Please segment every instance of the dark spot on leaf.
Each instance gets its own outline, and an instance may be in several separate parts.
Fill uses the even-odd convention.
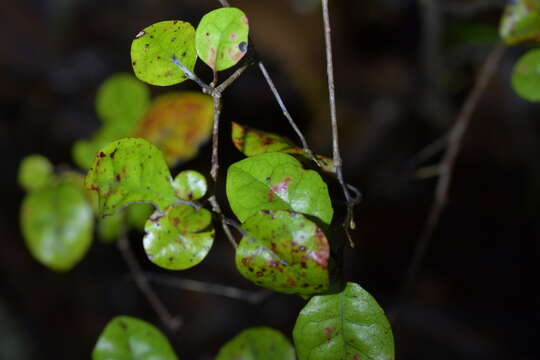
[[[174,25],[176,25],[178,22],[178,20],[173,20],[172,23]]]
[[[106,156],[107,155],[103,152],[101,152],[97,155],[101,158],[102,158]]]
[[[360,355],[356,353],[356,354],[353,355],[353,360],[361,360],[361,359]]]
[[[206,32],[205,36],[206,35],[208,37],[210,35],[209,32]]]
[[[168,260],[170,262],[171,262],[175,259],[173,257],[169,257]]]
[[[308,283],[304,283],[301,285],[304,289],[305,288],[309,287],[309,284]]]
[[[136,65],[136,61],[133,61],[132,64],[134,67]]]
[[[118,149],[116,148],[110,155],[111,158],[114,159],[114,157]]]
[[[336,327],[330,326],[324,328],[325,335],[327,339],[328,342],[330,342],[334,334],[335,328]]]
[[[247,42],[241,42],[238,46],[239,50],[242,52],[246,52],[247,50],[247,44],[248,46]]]
[[[175,42],[176,41],[176,37],[173,37],[171,40],[171,42]]]
[[[115,179],[117,183],[119,183],[121,179],[121,176],[118,174],[116,174]]]
[[[119,321],[119,324],[122,329],[126,330],[128,326],[127,325],[125,322],[121,321]]]
[[[256,273],[257,278],[258,277],[261,277],[265,274],[261,271],[260,271]]]
[[[187,54],[187,52],[185,51],[180,55],[183,57],[185,57]]]

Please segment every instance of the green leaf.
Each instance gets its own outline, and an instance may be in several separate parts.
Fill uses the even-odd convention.
[[[518,60],[514,67],[512,74],[512,86],[517,93],[524,99],[534,102],[540,101],[540,49],[536,49],[528,52]]]
[[[126,316],[118,316],[109,322],[99,337],[92,354],[92,360],[177,360],[175,353],[166,337],[154,326],[144,321],[134,318]]]
[[[540,3],[536,0],[512,0],[505,9],[499,28],[500,36],[506,43],[511,45],[527,41],[540,41]]]
[[[191,24],[181,21],[173,20],[158,22],[148,27],[138,33],[132,43],[131,52],[132,66],[137,77],[141,80],[152,85],[165,86],[177,84],[187,80],[184,72],[180,70],[174,62],[177,61],[193,72],[197,57],[195,46],[195,31]]]
[[[187,170],[179,173],[174,180],[173,186],[175,187],[177,196],[182,199],[190,201],[197,200],[201,198],[206,194],[207,190],[207,183],[205,177],[200,173],[196,171],[192,170]]]
[[[245,277],[256,284],[279,292],[309,295],[327,290],[329,284],[328,263],[330,252],[329,244],[323,231],[314,223],[299,213],[280,210],[275,211],[263,210],[246,219],[242,227],[248,235],[243,237],[236,252],[236,265],[240,273]]]
[[[270,132],[265,132],[232,122],[232,140],[235,147],[245,155],[249,157],[271,152],[282,152],[294,155],[298,155],[305,160],[311,160],[310,156],[300,147],[287,138]],[[335,173],[335,167],[332,159],[322,155],[315,155],[321,165],[322,170],[331,173]]]
[[[134,137],[141,137],[147,139],[161,149],[169,166],[174,166],[179,162],[189,160],[196,156],[199,146],[207,140],[211,134],[213,121],[213,102],[210,96],[194,92],[173,92],[157,97],[141,123],[139,128],[133,133]]]
[[[97,230],[98,235],[100,240],[106,243],[111,243],[115,242],[118,238],[122,230],[125,215],[122,210],[113,215],[98,219]]]
[[[394,360],[394,342],[390,325],[383,311],[372,296],[357,284],[349,282],[343,291],[337,294],[314,296],[301,311],[294,327],[293,336],[299,360],[310,359],[379,360]]]
[[[147,220],[152,214],[155,210],[152,205],[141,203],[130,204],[127,210],[127,222],[129,227],[142,231],[143,231]]]
[[[96,97],[96,111],[99,117],[104,123],[120,128],[125,131],[131,131],[138,123],[147,110],[150,104],[150,94],[147,86],[128,73],[118,73],[113,75],[104,81],[98,90]]]
[[[214,231],[210,212],[204,208],[197,210],[187,205],[180,204],[167,208],[163,214],[158,211],[153,214],[147,222],[145,228],[146,234],[143,240],[145,250],[149,259],[158,266],[171,270],[182,270],[190,268],[200,263],[207,255],[213,243]]]
[[[38,190],[43,188],[50,184],[54,177],[53,173],[54,169],[52,165],[46,157],[35,154],[27,156],[23,159],[19,167],[18,177],[18,181],[21,187],[28,191]]]
[[[221,348],[215,360],[294,360],[295,356],[294,349],[285,336],[278,331],[267,327],[255,327],[243,331],[228,342]]]
[[[96,98],[96,110],[99,117],[103,124],[101,128],[95,133],[91,139],[77,141],[74,145],[72,152],[73,158],[77,165],[84,169],[90,168],[99,149],[111,142],[130,135],[137,129],[144,115],[149,107],[150,101],[149,92],[147,86],[129,74],[119,73],[108,78],[99,88]]]
[[[197,28],[195,40],[197,52],[198,56],[210,67],[215,71],[219,71],[227,69],[237,64],[247,52],[249,27],[248,20],[244,13],[240,9],[229,7],[217,9],[206,14],[201,20]]]
[[[178,201],[172,183],[172,178],[161,153],[157,147],[144,139],[126,138],[114,142],[106,146],[97,155],[94,164],[86,176],[85,183],[87,188],[98,191],[99,197],[99,206],[102,216],[109,216],[131,203],[137,202],[152,203],[157,209],[162,210]]]
[[[33,256],[39,262],[53,270],[62,272],[70,270],[83,258],[91,243],[93,230],[93,215],[91,206],[82,189],[70,183],[59,183],[31,193],[24,199],[21,210],[21,226],[26,245]]]
[[[106,243],[111,243],[116,241],[119,237],[123,227],[127,228],[127,227],[143,231],[146,222],[154,211],[153,205],[140,203],[133,203],[126,208],[117,212],[110,216],[98,218],[98,233],[100,240]]]
[[[317,172],[303,169],[301,163],[292,156],[277,152],[273,152],[247,158],[230,166],[227,173],[226,190],[228,199],[232,210],[237,217],[243,222],[250,216],[260,210],[290,210],[313,216],[317,218],[327,225],[331,222],[333,211],[327,186]]]

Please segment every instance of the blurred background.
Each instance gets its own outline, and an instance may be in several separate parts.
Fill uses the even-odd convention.
[[[355,249],[347,248],[346,280],[358,282],[373,295],[387,312],[400,312],[393,326],[398,359],[539,359],[540,297],[537,292],[540,230],[540,106],[522,100],[511,90],[509,77],[513,64],[526,47],[508,48],[473,117],[458,161],[447,208],[435,233],[411,296],[398,302],[396,298],[432,201],[436,178],[418,179],[415,154],[444,134],[454,120],[483,59],[498,40],[497,28],[504,1],[488,0],[378,0],[354,1],[334,0],[331,5],[334,28],[337,97],[345,177],[365,194],[356,214]],[[165,331],[181,359],[212,359],[222,344],[247,327],[261,325],[275,327],[290,337],[296,316],[305,302],[298,297],[275,294],[256,305],[217,296],[154,286],[172,313],[182,315],[184,323],[177,333],[168,332],[133,283],[116,247],[95,241],[87,257],[68,274],[56,274],[35,262],[25,247],[19,228],[19,210],[24,193],[16,183],[17,166],[23,157],[34,152],[47,156],[55,165],[73,166],[70,146],[78,139],[90,137],[99,125],[93,102],[100,83],[115,72],[131,72],[129,52],[133,36],[149,24],[166,19],[183,19],[196,25],[203,14],[219,6],[218,0],[2,0],[0,4],[0,152],[2,158],[0,232],[0,359],[87,359],[99,334],[111,317],[122,314],[143,318]],[[326,89],[323,38],[319,3],[315,0],[231,0],[233,5],[243,9],[250,19],[252,38],[292,113],[318,153],[332,154]],[[251,68],[225,94],[222,118],[224,122],[221,155],[223,167],[242,158],[227,139],[231,120],[295,138],[256,68]],[[212,252],[200,266],[173,276],[257,290],[235,270],[233,250],[220,232]],[[210,153],[207,143],[198,158],[180,166],[209,173]],[[142,233],[131,233],[132,244],[145,271],[163,273],[147,261],[140,242]],[[421,166],[436,165],[441,154],[426,160]],[[191,84],[183,83],[173,89],[197,89]],[[153,95],[172,90],[152,87]],[[196,69],[209,79],[201,62]]]

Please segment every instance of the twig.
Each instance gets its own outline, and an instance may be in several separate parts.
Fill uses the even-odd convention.
[[[332,54],[331,29],[328,4],[328,0],[322,0],[323,16],[327,69],[328,85],[332,131],[333,156],[333,160],[338,180],[342,188],[347,204],[347,216],[343,225],[343,226],[351,247],[355,247],[349,229],[355,229],[354,214],[354,205],[347,186],[344,180],[342,170],[342,160],[339,148],[339,137],[337,117],[335,95],[335,85]]]
[[[438,153],[444,150],[447,145],[449,135],[447,133],[442,136],[430,144],[425,147],[415,155],[414,155],[410,161],[415,167],[422,163],[422,162],[426,161]]]
[[[485,62],[477,77],[475,85],[469,94],[457,118],[448,135],[448,144],[439,168],[440,175],[435,190],[434,199],[429,214],[418,242],[414,251],[413,258],[409,266],[404,282],[398,293],[398,302],[401,302],[409,293],[412,289],[414,281],[418,273],[426,253],[431,238],[440,220],[441,214],[447,203],[448,193],[454,169],[456,159],[461,149],[463,139],[470,122],[470,120],[478,104],[481,97],[493,75],[504,52],[504,45],[498,44],[487,57]]]
[[[196,82],[202,89],[204,93],[211,94],[213,90],[214,89],[204,82],[195,74],[188,68],[182,64],[180,60],[175,56],[173,55],[171,58],[172,62],[178,67],[179,67],[186,76],[189,79]]]
[[[263,290],[255,292],[245,290],[234,287],[197,281],[188,279],[184,279],[163,275],[151,273],[144,273],[145,277],[150,281],[158,284],[178,289],[204,293],[221,296],[243,301],[246,301],[251,304],[256,304],[260,303],[272,293],[267,290]]]
[[[222,225],[222,227],[228,239],[232,246],[236,249],[238,245],[231,231],[224,215],[223,214],[220,206],[214,195],[211,195],[208,200],[210,203],[212,207],[212,211],[217,214],[220,218],[220,221]]]
[[[218,152],[219,142],[219,125],[221,110],[221,94],[217,93],[218,94],[213,94],[214,114],[213,124],[212,143],[211,169],[210,173],[215,185],[217,184],[217,180],[219,168],[219,156]]]
[[[123,258],[127,265],[134,281],[136,285],[143,294],[160,319],[167,327],[171,331],[177,331],[182,323],[182,319],[178,316],[172,316],[161,300],[153,290],[143,272],[141,267],[132,251],[126,232],[123,229],[117,241],[117,247],[121,253]]]
[[[258,66],[266,81],[283,114],[297,135],[301,142],[304,151],[320,168],[321,165],[308,145],[306,140],[303,134],[290,114],[285,105],[266,68],[266,67],[262,61],[258,61]]]

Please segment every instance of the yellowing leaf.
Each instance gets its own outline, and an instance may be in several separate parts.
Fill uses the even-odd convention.
[[[194,157],[197,153],[199,145],[206,141],[211,133],[213,117],[213,103],[210,97],[202,94],[191,92],[165,94],[156,98],[139,127],[132,136],[145,138],[160,148],[169,166],[173,166],[179,162],[186,161]]]

